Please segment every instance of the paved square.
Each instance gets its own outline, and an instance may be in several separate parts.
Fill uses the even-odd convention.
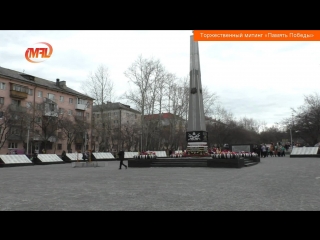
[[[131,168],[118,170],[119,161],[108,161],[105,167],[72,168],[71,163],[0,168],[0,211],[18,211],[22,210],[33,211],[167,211],[320,211],[320,158],[292,158],[286,157],[262,158],[260,163],[254,166],[239,169],[231,168],[185,168],[181,167],[171,168]]]

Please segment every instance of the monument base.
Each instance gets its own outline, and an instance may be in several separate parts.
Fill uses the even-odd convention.
[[[193,143],[188,143],[188,145],[185,153],[183,153],[183,157],[206,157],[211,156],[208,152],[208,147],[206,143],[197,143],[199,144]]]

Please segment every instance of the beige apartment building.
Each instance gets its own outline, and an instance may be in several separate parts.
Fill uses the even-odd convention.
[[[70,152],[89,150],[93,147],[92,143],[91,126],[93,99],[68,87],[66,81],[61,81],[58,79],[51,81],[24,73],[0,67],[0,154],[14,154],[51,153],[61,155],[63,151]]]
[[[140,149],[141,141],[141,114],[138,110],[133,109],[128,105],[117,102],[113,103],[108,101],[106,104],[98,105],[93,106],[93,114],[92,135],[94,150],[98,152],[102,152],[106,151],[115,154],[120,150],[131,151],[137,151]]]

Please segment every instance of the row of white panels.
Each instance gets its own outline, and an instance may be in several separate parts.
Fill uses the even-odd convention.
[[[4,163],[9,164],[28,163],[32,163],[32,161],[25,155],[0,155],[0,158]]]
[[[318,147],[294,147],[291,153],[291,155],[301,155],[310,154],[314,155],[312,154],[317,154],[317,153],[319,149]]]
[[[5,163],[7,164],[22,163],[32,163],[32,161],[25,155],[0,155],[0,159]],[[38,159],[42,162],[63,162],[63,161],[58,155],[54,154],[38,154]]]
[[[95,159],[115,159],[115,158],[112,153],[108,152],[93,152]],[[82,160],[83,153],[67,153],[66,155],[69,159],[74,161],[77,160]],[[125,152],[124,158],[134,158],[134,156],[138,155],[138,152]],[[166,152],[164,151],[154,151],[157,157],[167,157]]]
[[[25,155],[0,155],[0,159],[5,163],[7,164],[24,163],[32,163],[32,161]],[[52,162],[63,162],[63,161],[58,155],[54,154],[38,154],[37,156],[40,161],[43,162],[47,163]],[[109,152],[94,152],[93,154],[96,159],[115,159],[115,157]],[[67,157],[71,160],[82,160],[82,153],[66,153]],[[125,152],[125,158],[133,158],[138,155],[138,152]],[[159,157],[165,157],[167,156],[165,151],[155,151],[156,156]]]

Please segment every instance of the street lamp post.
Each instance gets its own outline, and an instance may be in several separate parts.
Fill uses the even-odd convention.
[[[142,151],[142,133],[140,133],[140,141],[141,139],[140,148],[140,154]]]
[[[293,112],[292,115],[292,120],[290,128],[290,132],[291,144],[291,153],[293,149],[292,133],[293,121]]]
[[[293,149],[293,147],[292,142],[293,144],[292,139],[292,130],[290,126],[290,131],[291,145],[291,152]]]
[[[29,128],[30,128],[28,125],[27,138],[27,156],[29,152]]]

